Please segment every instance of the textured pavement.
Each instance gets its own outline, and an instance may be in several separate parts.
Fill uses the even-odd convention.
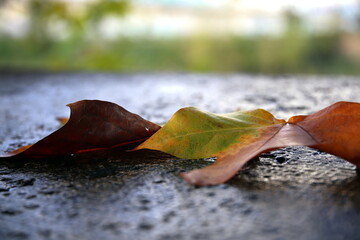
[[[360,179],[353,165],[337,157],[304,147],[289,147],[265,154],[249,162],[234,178],[222,185],[207,187],[194,187],[187,184],[178,177],[178,173],[210,164],[214,159],[185,160],[154,151],[123,153],[113,150],[86,161],[87,156],[21,163],[17,162],[0,162],[0,239],[132,239],[230,239],[360,239],[359,229],[360,219]],[[258,108],[267,109],[278,118],[287,118],[296,114],[309,114],[340,100],[360,102],[360,77],[331,77],[289,76],[278,77],[241,75],[144,74],[132,75],[67,73],[63,74],[0,74],[0,153],[35,142],[58,128],[57,117],[69,116],[69,109],[64,105],[83,99],[96,99],[114,102],[147,119],[161,124],[166,122],[177,109],[187,106],[196,106],[204,110],[220,113]]]

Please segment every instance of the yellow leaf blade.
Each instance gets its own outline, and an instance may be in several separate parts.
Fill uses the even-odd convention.
[[[181,109],[173,115],[173,116],[161,129],[146,141],[138,146],[135,150],[142,149],[150,149],[162,151],[182,158],[201,158],[214,156],[220,152],[224,151],[232,145],[242,141],[243,145],[252,143],[261,133],[263,127],[270,126],[284,123],[284,120],[279,120],[265,110],[259,109],[251,111],[230,113],[228,114],[216,114],[202,111],[196,108],[189,107]]]

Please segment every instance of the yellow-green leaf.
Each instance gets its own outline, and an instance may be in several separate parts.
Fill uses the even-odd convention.
[[[215,156],[219,153],[228,149],[232,146],[240,142],[245,145],[258,140],[264,134],[264,130],[270,128],[275,132],[286,122],[283,120],[278,120],[270,113],[262,109],[224,114],[216,114],[199,110],[199,109],[191,107],[181,109],[175,113],[169,121],[156,133],[150,138],[135,149],[151,149],[165,152],[181,158],[202,158]]]

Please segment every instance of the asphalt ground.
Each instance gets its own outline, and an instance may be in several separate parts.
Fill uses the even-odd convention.
[[[86,156],[25,162],[10,161],[0,162],[0,239],[149,239],[307,239],[360,239],[359,229],[360,219],[360,179],[354,165],[334,156],[305,147],[287,147],[261,156],[252,160],[229,181],[218,186],[196,187],[189,185],[178,177],[179,173],[211,164],[214,159],[181,159],[155,151],[143,151],[124,153],[115,149],[90,157]],[[337,101],[351,101],[360,102],[360,77],[302,76],[223,75],[171,74],[111,74],[91,73],[29,74],[0,74],[0,153],[10,151],[20,146],[33,143],[60,127],[55,118],[69,116],[69,109],[64,105],[83,99],[96,99],[114,102],[150,121],[163,124],[181,107],[196,106],[204,110],[221,113],[259,108],[267,109],[279,118],[287,118],[293,115],[312,113]]]

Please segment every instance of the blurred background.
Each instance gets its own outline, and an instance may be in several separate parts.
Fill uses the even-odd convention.
[[[161,71],[212,72],[233,72],[279,74],[293,73],[316,74],[343,74],[356,75],[360,74],[360,0],[274,0],[270,1],[250,0],[119,0],[0,0],[0,71],[74,71],[157,72]]]

